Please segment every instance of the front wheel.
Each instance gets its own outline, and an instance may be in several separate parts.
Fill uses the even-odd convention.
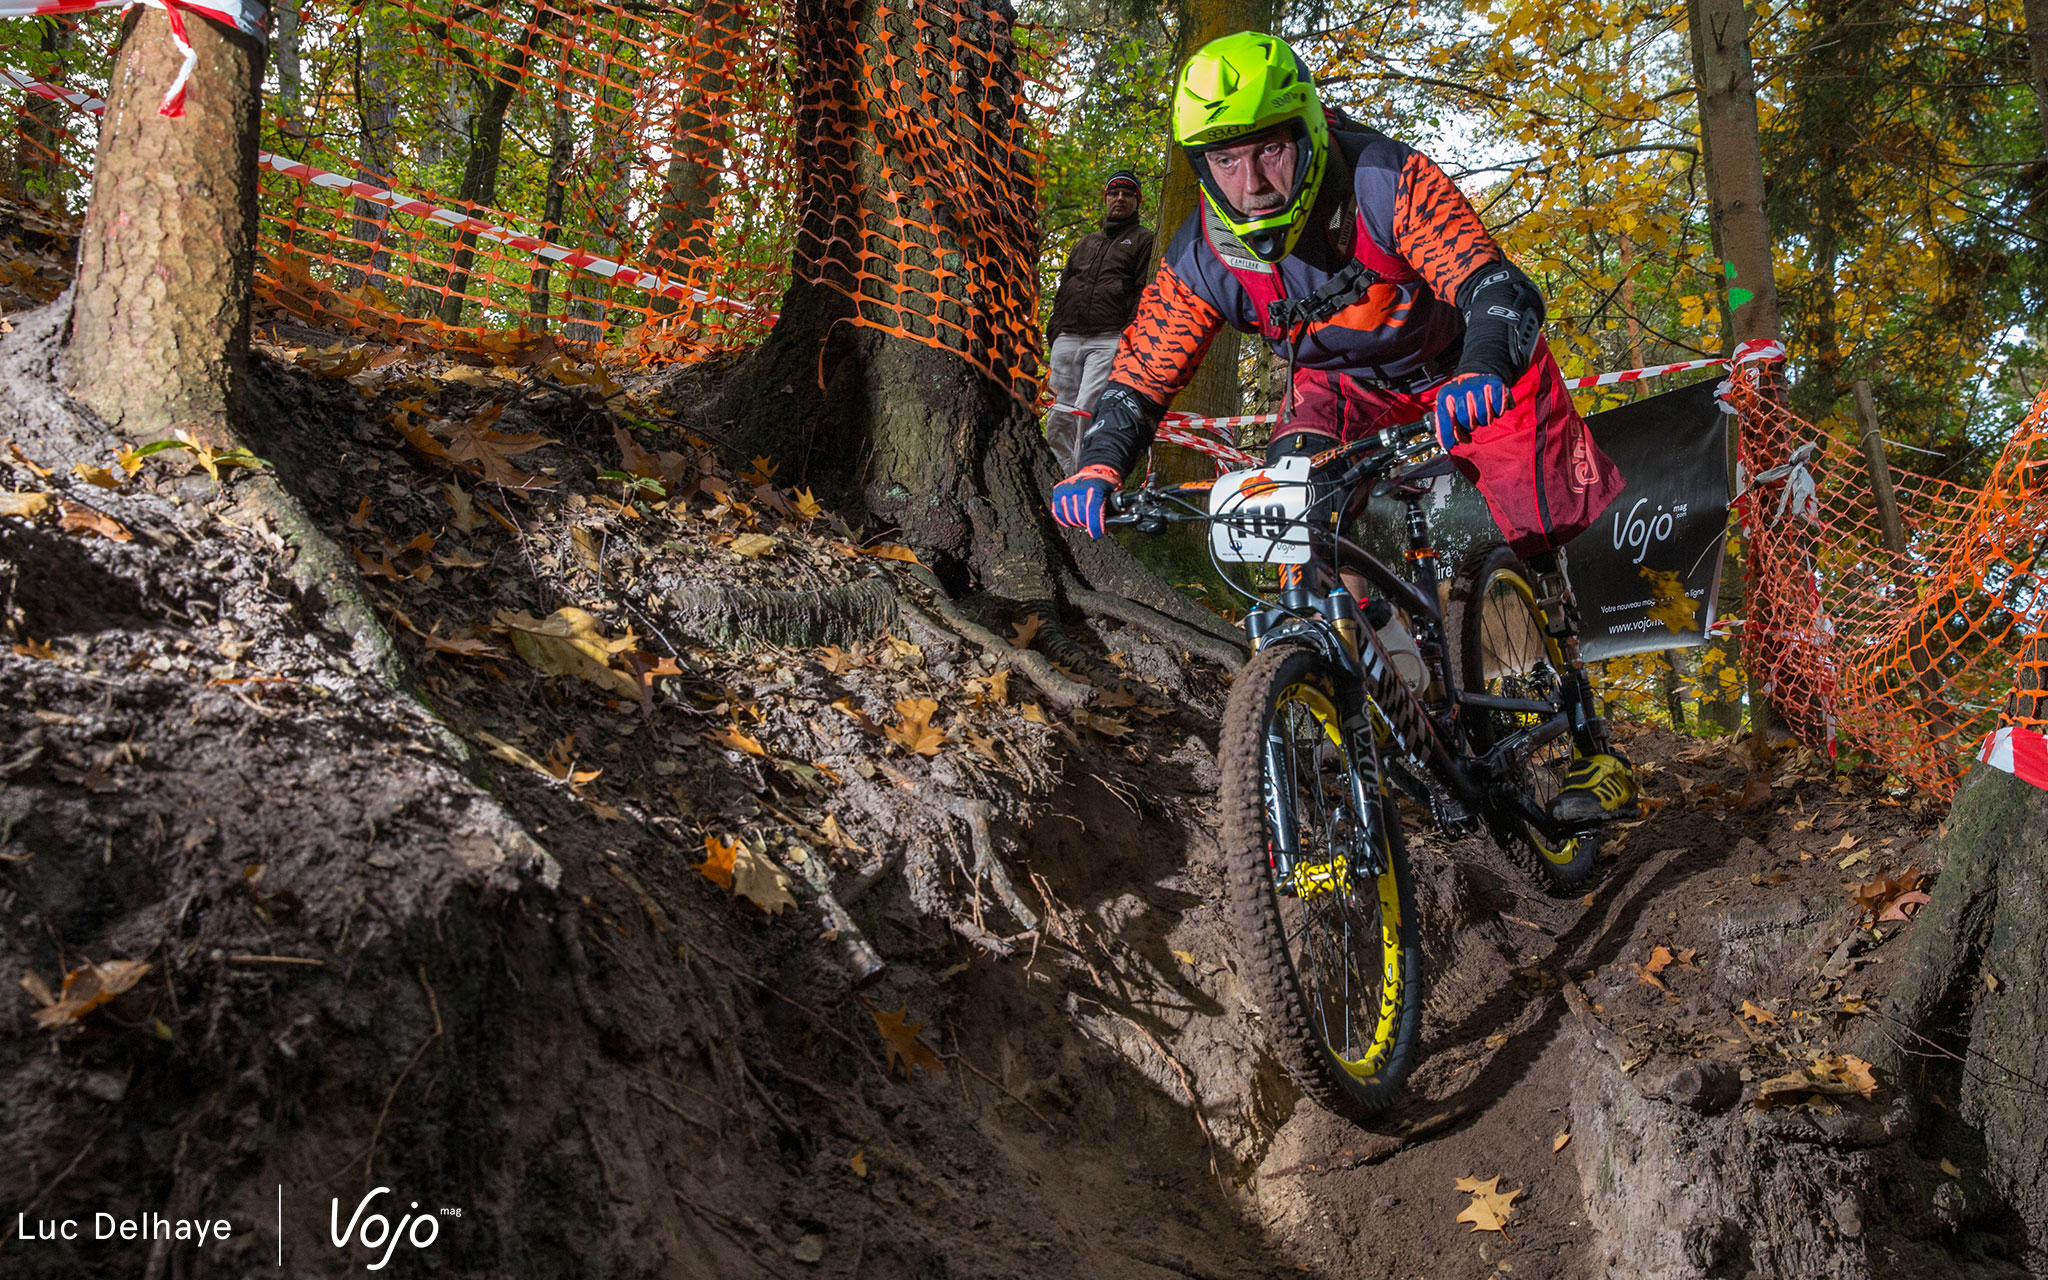
[[[1332,1111],[1361,1120],[1385,1108],[1397,1098],[1418,1056],[1422,994],[1422,972],[1412,885],[1396,807],[1383,792],[1371,730],[1354,735],[1342,722],[1330,673],[1320,657],[1300,647],[1281,645],[1259,652],[1236,677],[1221,732],[1222,829],[1229,896],[1240,940],[1244,979],[1268,1021],[1274,1053],[1303,1092]]]
[[[1533,572],[1503,544],[1475,547],[1454,579],[1448,629],[1462,689],[1506,698],[1555,703],[1561,699],[1567,674],[1561,648],[1548,631],[1535,593]],[[1584,888],[1596,871],[1600,839],[1595,833],[1551,841],[1514,809],[1522,805],[1545,810],[1561,789],[1572,762],[1572,744],[1568,733],[1532,751],[1507,768],[1493,784],[1507,796],[1492,824],[1500,843],[1532,869],[1547,890],[1564,895]],[[1512,734],[1542,722],[1539,715],[1467,709],[1464,726],[1475,750],[1483,755]]]

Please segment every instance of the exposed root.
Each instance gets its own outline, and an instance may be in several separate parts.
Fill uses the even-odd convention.
[[[1161,641],[1207,659],[1235,673],[1247,659],[1242,644],[1229,643],[1206,630],[1200,630],[1169,617],[1145,604],[1117,595],[1088,588],[1070,578],[1066,586],[1067,599],[1077,607],[1134,625]]]
[[[1050,702],[1061,708],[1081,706],[1095,691],[1089,684],[1071,679],[1057,671],[1046,656],[1033,650],[1019,649],[997,634],[969,618],[954,605],[935,576],[921,565],[910,566],[911,575],[932,591],[930,606],[948,628],[993,655],[1000,664],[1021,671]]]
[[[661,601],[678,627],[703,644],[723,648],[762,646],[812,648],[827,644],[849,644],[877,636],[899,623],[901,602],[889,579],[878,575],[856,582],[810,591],[779,591],[715,586],[707,583],[666,582],[660,587]]]
[[[1011,915],[1022,924],[1027,933],[1040,929],[1041,920],[1022,900],[995,848],[989,825],[990,810],[986,801],[954,795],[949,797],[943,806],[945,812],[962,820],[968,829],[975,856],[971,871],[977,884],[985,880]]]

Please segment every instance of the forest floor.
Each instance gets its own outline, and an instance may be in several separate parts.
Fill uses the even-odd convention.
[[[995,617],[1005,642],[984,648],[936,623],[914,571],[775,478],[772,459],[736,476],[703,415],[715,375],[619,381],[531,343],[466,363],[260,325],[250,446],[355,565],[420,695],[378,678],[374,651],[322,624],[349,584],[292,585],[303,538],[253,498],[257,470],[181,448],[136,458],[53,391],[61,306],[11,312],[0,354],[0,494],[0,594],[0,973],[21,985],[0,1052],[0,1215],[29,1224],[105,1211],[230,1219],[222,1243],[0,1240],[9,1276],[276,1274],[333,1276],[379,1256],[331,1226],[380,1186],[438,1216],[402,1274],[855,1277],[2007,1275],[2010,1225],[1983,1208],[1967,1144],[1887,1143],[1891,1093],[1840,1046],[1871,1021],[1940,856],[1937,806],[1794,748],[1760,762],[1743,742],[1621,726],[1655,811],[1611,841],[1606,875],[1582,898],[1551,899],[1485,840],[1412,835],[1428,977],[1424,1057],[1406,1102],[1363,1129],[1305,1103],[1261,1048],[1261,1020],[1237,977],[1214,830],[1215,728],[1227,674],[1119,624],[1077,629],[1122,681],[1070,712],[1039,698],[1023,668],[1037,620]],[[866,590],[819,644],[729,640],[754,590]],[[1465,1178],[1515,1193],[1503,1231],[1476,1230]]]

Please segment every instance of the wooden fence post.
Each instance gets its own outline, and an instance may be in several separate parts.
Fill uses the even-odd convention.
[[[1895,572],[1902,571],[1906,548],[1904,531],[1891,479],[1888,460],[1875,409],[1871,386],[1867,380],[1858,380],[1853,384],[1858,416],[1862,431],[1861,445],[1869,467],[1871,489],[1875,497],[1886,547],[1893,553]]]

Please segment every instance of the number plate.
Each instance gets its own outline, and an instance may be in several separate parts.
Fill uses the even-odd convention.
[[[1304,518],[1310,503],[1308,479],[1311,459],[1295,454],[1269,466],[1230,472],[1218,478],[1210,493],[1211,543],[1216,559],[1227,562],[1290,564],[1304,563],[1310,559],[1310,540]]]

